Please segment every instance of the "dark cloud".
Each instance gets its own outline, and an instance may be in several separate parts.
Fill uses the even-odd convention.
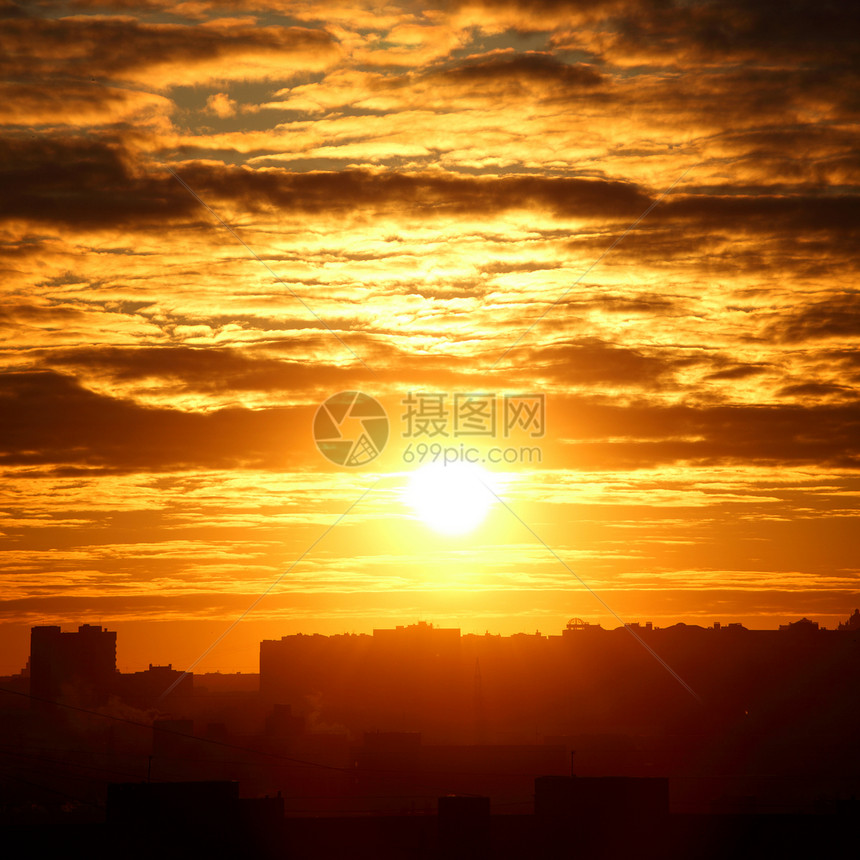
[[[815,382],[807,382],[785,386],[778,391],[779,396],[800,398],[835,397],[857,399],[857,390],[833,383]]]
[[[792,343],[819,340],[830,338],[860,338],[860,293],[848,293],[805,305],[789,312],[782,318],[768,327],[768,335],[782,341]]]
[[[82,387],[73,378],[52,372],[12,373],[0,376],[0,465],[73,465],[99,468],[109,471],[157,471],[192,468],[284,467],[296,465],[309,455],[307,426],[311,413],[301,408],[275,408],[262,411],[227,409],[208,414],[142,407],[132,402],[99,395]]]
[[[67,0],[69,8],[78,11],[123,11],[128,12],[155,11],[169,8],[176,5],[169,0]],[[235,4],[237,0],[223,0],[218,4],[226,8]],[[204,4],[200,4],[200,9],[205,8]]]
[[[209,61],[228,63],[242,54],[281,53],[285,71],[292,66],[307,67],[302,57],[335,57],[338,43],[326,30],[295,27],[258,27],[242,24],[225,27],[143,23],[128,17],[17,18],[8,22],[0,32],[0,69],[6,77],[41,77],[60,74],[75,78],[123,79],[136,78],[147,69],[167,64],[188,66]]]
[[[490,177],[432,173],[377,173],[363,170],[297,173],[275,170],[258,173],[241,168],[218,170],[198,163],[181,167],[182,176],[193,187],[205,189],[218,196],[240,200],[252,210],[266,202],[280,209],[314,213],[341,209],[409,211],[431,217],[522,209],[539,209],[563,217],[622,217],[641,213],[651,199],[634,184],[616,181],[534,176],[512,176]]]
[[[793,64],[814,58],[841,59],[845,62],[858,55],[858,44],[854,35],[860,27],[860,11],[856,5],[835,0],[800,0],[787,4],[774,0],[706,0],[692,4],[677,0],[633,0],[621,4],[610,12],[610,19],[616,23],[621,37],[619,48],[644,50],[665,55],[694,54],[702,59],[723,60],[746,58],[756,62],[779,58]]]
[[[209,468],[288,468],[319,460],[308,437],[313,408],[225,409],[205,414],[150,408],[90,392],[70,377],[52,372],[8,373],[0,378],[0,408],[4,417],[0,425],[0,466],[24,465],[132,472]],[[547,440],[548,452],[564,449],[562,464],[574,467],[599,468],[640,468],[666,462],[816,464],[844,468],[860,468],[860,403],[835,406],[725,406],[708,408],[650,405],[615,406],[584,399],[557,396],[550,401],[552,424]]]
[[[534,259],[520,262],[499,262],[487,263],[480,266],[480,273],[489,275],[542,271],[560,268],[561,263],[552,261]]]
[[[640,350],[617,346],[596,340],[587,340],[577,343],[537,347],[529,350],[529,366],[534,376],[549,378],[555,383],[566,385],[619,385],[652,388],[664,384],[671,373],[681,362],[664,356],[646,354]]]
[[[712,230],[717,229],[742,233],[760,233],[787,230],[811,233],[828,232],[842,234],[855,234],[860,228],[860,197],[856,194],[837,194],[826,196],[809,194],[773,195],[758,195],[703,193],[692,195],[674,196],[661,203],[649,217],[653,221],[675,220],[702,224]]]
[[[822,351],[821,356],[828,360],[834,360],[844,367],[860,369],[860,350],[853,349],[838,349],[834,350],[828,350]]]
[[[616,406],[579,399],[554,398],[552,435],[565,443],[562,462],[585,468],[644,468],[663,463],[683,463],[702,465],[722,463],[814,465],[854,469],[860,468],[860,402],[837,405],[716,406],[706,407],[646,405]]]
[[[31,324],[64,327],[80,323],[86,320],[86,313],[78,308],[60,305],[38,305],[22,302],[10,302],[0,308],[0,328],[6,328],[13,329],[20,325]]]
[[[856,5],[838,0],[796,0],[789,4],[775,0],[701,0],[691,3],[680,0],[535,0],[446,0],[441,5],[449,9],[482,9],[486,15],[519,13],[518,28],[527,31],[564,26],[566,16],[577,20],[583,17],[618,35],[614,51],[658,54],[673,62],[693,55],[700,59],[725,60],[744,58],[754,61],[778,59],[794,63],[816,57],[842,57],[845,62],[858,56],[858,44],[854,35],[860,28],[860,11]]]
[[[704,379],[713,381],[746,379],[766,372],[768,368],[764,366],[758,365],[741,364],[719,370],[707,375]]]
[[[198,213],[199,205],[168,176],[139,173],[133,168],[129,154],[115,138],[77,138],[42,136],[37,138],[21,135],[0,138],[0,178],[4,191],[0,204],[0,219],[21,219],[71,227],[103,227],[125,225],[163,224],[166,219],[182,219]]]
[[[237,394],[256,392],[270,394],[273,401],[318,399],[340,390],[356,388],[371,390],[398,388],[405,384],[426,390],[482,388],[488,376],[472,357],[416,354],[402,351],[381,337],[361,332],[341,332],[345,342],[365,359],[370,369],[355,362],[348,366],[335,364],[334,360],[345,356],[345,349],[331,334],[315,331],[300,339],[270,340],[237,348],[206,346],[120,347],[84,346],[71,349],[33,350],[28,357],[39,362],[39,368],[58,372],[75,378],[106,380],[113,385],[123,385],[133,390],[139,385],[149,390],[155,385],[163,393],[199,394],[228,402]],[[516,383],[524,377],[523,372],[499,371],[496,377]]]
[[[376,173],[361,171],[293,173],[283,170],[257,171],[193,163],[178,167],[179,176],[207,202],[226,199],[238,202],[249,211],[275,210],[309,214],[350,211],[410,211],[432,217],[533,208],[547,210],[559,216],[606,217],[629,217],[647,207],[649,198],[632,184],[598,180],[552,179],[530,175],[492,178],[431,174]],[[194,217],[208,219],[202,207],[174,178],[163,172],[142,172],[118,139],[106,136],[99,139],[47,136],[34,139],[23,135],[0,138],[0,176],[5,192],[0,204],[0,218],[32,220],[75,227],[152,225]]]
[[[517,11],[521,12],[565,14],[603,7],[612,10],[618,9],[622,4],[615,2],[608,3],[604,0],[440,0],[435,6],[449,10],[472,9],[481,9],[488,13]],[[542,21],[540,17],[535,16],[536,22]]]
[[[167,101],[161,97],[120,88],[107,87],[100,84],[65,80],[54,80],[49,83],[43,80],[26,82],[0,82],[0,120],[10,127],[44,125],[53,127],[87,120],[96,124],[114,121],[119,117],[127,118],[136,111],[138,121],[144,120],[147,109],[159,104],[166,109]]]
[[[472,357],[407,353],[381,338],[354,331],[344,338],[367,362],[370,368],[359,365],[341,366],[318,357],[324,354],[336,359],[345,349],[330,335],[313,333],[306,339],[246,345],[241,349],[222,347],[82,347],[30,353],[31,358],[39,357],[41,367],[77,378],[107,380],[113,385],[156,387],[162,392],[206,395],[225,402],[241,393],[260,392],[282,401],[284,393],[294,399],[321,398],[339,390],[358,388],[372,390],[401,388],[404,384],[421,390],[482,389],[492,377],[495,385],[529,386],[530,372],[524,367],[506,368],[490,374]],[[632,351],[616,350],[604,345],[579,346],[575,361],[570,357],[574,348],[549,351],[548,355],[533,351],[548,377],[573,373],[582,385],[602,379],[635,385],[646,384],[648,371],[656,372],[657,361],[646,367],[649,360]],[[317,357],[310,361],[300,353],[311,352]],[[602,361],[600,369],[588,364]],[[272,354],[282,354],[284,358],[272,358]]]
[[[458,65],[428,74],[428,78],[439,82],[461,84],[479,88],[498,84],[506,87],[509,95],[515,95],[509,89],[519,83],[546,85],[553,88],[555,94],[567,96],[572,91],[582,89],[591,90],[604,82],[603,76],[590,66],[583,64],[570,65],[550,53],[540,52],[515,53],[511,51],[470,57]]]
[[[0,19],[5,20],[26,18],[30,17],[29,13],[20,5],[10,0],[0,0]]]
[[[630,296],[618,295],[608,295],[591,297],[584,299],[579,296],[567,299],[559,303],[572,312],[595,309],[607,313],[630,314],[671,314],[677,307],[678,303],[676,299],[645,293],[633,292]]]
[[[116,383],[126,382],[157,381],[165,389],[216,395],[226,397],[239,392],[255,391],[273,393],[336,389],[356,383],[356,369],[341,368],[319,361],[283,360],[252,355],[253,348],[239,349],[211,347],[198,348],[178,346],[174,347],[84,348],[52,351],[45,358],[45,363],[55,368],[72,370],[79,374],[84,373],[109,376]],[[315,349],[324,351],[327,344],[333,354],[339,351],[339,345],[333,337],[319,342]]]
[[[746,157],[764,160],[782,158],[788,161],[790,156],[802,154],[804,159],[790,158],[791,163],[799,168],[820,166],[822,157],[832,160],[836,158],[858,158],[856,135],[850,129],[823,125],[819,126],[797,122],[784,122],[779,125],[768,125],[726,132],[720,136],[720,142],[736,151],[744,153]],[[760,83],[757,79],[727,77],[725,82],[741,93]],[[801,78],[786,89],[791,96],[803,98],[810,91],[809,82]],[[847,83],[841,79],[832,80],[834,86],[844,87]],[[774,83],[784,88],[787,81],[783,78]],[[761,187],[760,192],[767,193],[769,187]],[[813,70],[808,70],[807,74],[812,75]],[[828,81],[834,76],[827,75]]]
[[[460,174],[376,172],[361,170],[334,172],[292,172],[281,169],[258,170],[193,162],[179,166],[176,173],[207,202],[232,200],[250,212],[276,211],[299,214],[404,212],[428,218],[497,213],[516,209],[541,211],[556,217],[633,221],[653,203],[655,198],[633,183],[607,180],[551,177],[532,175],[470,176]],[[195,218],[209,221],[210,216],[174,178],[155,167],[146,172],[116,136],[83,137],[8,135],[0,140],[0,178],[5,192],[0,204],[0,217],[85,227],[150,225]],[[758,234],[779,231],[832,234],[844,241],[860,229],[860,197],[853,195],[816,196],[812,195],[752,196],[702,193],[668,198],[650,212],[647,227],[672,224],[671,243],[680,241],[674,225],[680,222],[697,228],[702,235],[715,230]],[[632,235],[624,240],[629,248],[637,242],[654,250],[660,240],[652,234]],[[692,235],[686,239],[694,244],[700,240]]]

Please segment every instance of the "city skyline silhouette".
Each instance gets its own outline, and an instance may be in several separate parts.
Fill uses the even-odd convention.
[[[606,629],[573,618],[559,634],[472,635],[423,623],[331,636],[295,634],[261,642],[258,674],[186,673],[167,665],[127,674],[115,671],[116,633],[91,624],[64,633],[58,626],[33,627],[27,671],[0,680],[0,706],[5,732],[0,757],[0,827],[42,827],[42,839],[65,838],[85,825],[90,839],[124,839],[133,832],[139,857],[167,840],[179,853],[207,845],[214,851],[247,850],[260,857],[314,856],[322,843],[333,853],[354,842],[371,857],[541,857],[563,849],[571,825],[577,828],[589,857],[609,857],[640,843],[647,856],[683,856],[709,833],[703,856],[717,856],[723,845],[745,851],[752,837],[799,852],[843,834],[860,788],[860,760],[851,741],[860,687],[860,611],[855,610],[833,631],[802,618],[774,630],[752,631],[738,625],[636,625],[649,650],[624,628]],[[649,649],[684,677],[698,695],[691,697]],[[371,831],[359,822],[378,821]]]

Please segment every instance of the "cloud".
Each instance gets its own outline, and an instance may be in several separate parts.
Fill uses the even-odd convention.
[[[823,398],[827,399],[831,398],[853,400],[857,399],[857,390],[847,386],[830,383],[814,381],[794,384],[783,387],[779,392],[780,397],[795,397],[807,403],[812,399]]]
[[[205,414],[165,408],[144,408],[130,401],[92,393],[67,376],[51,372],[5,373],[0,394],[4,414],[12,417],[0,429],[2,465],[53,465],[91,467],[122,472],[212,468],[285,468],[319,460],[307,436],[313,407],[274,407],[256,410],[229,407]],[[700,407],[646,405],[610,406],[591,400],[558,395],[551,399],[553,423],[547,442],[558,455],[559,447],[567,449],[571,466],[598,468],[638,468],[669,462],[810,463],[850,469],[860,468],[860,406],[855,402],[840,406]],[[569,373],[575,383],[579,371],[587,382],[650,382],[651,367],[640,357],[621,352],[620,363],[594,372],[574,365]]]
[[[75,81],[55,80],[48,86],[42,81],[0,83],[0,121],[8,126],[52,126],[105,125],[133,121],[140,126],[156,118],[167,116],[173,108],[172,102],[160,95],[107,86],[93,82],[85,83]]]
[[[858,10],[837,4],[821,4],[811,0],[800,0],[788,8],[763,0],[709,1],[692,5],[671,3],[667,5],[649,2],[630,2],[621,14],[617,50],[665,55],[672,51],[685,60],[696,59],[727,61],[744,59],[758,63],[779,59],[792,64],[842,54],[845,61],[858,54],[856,43],[848,35],[851,27],[858,23]]]
[[[133,81],[152,87],[166,89],[179,84],[194,84],[233,79],[262,79],[283,76],[286,70],[322,69],[335,62],[339,55],[337,40],[326,30],[297,27],[259,26],[226,20],[215,20],[197,25],[144,23],[129,17],[78,16],[66,18],[19,18],[8,21],[0,34],[0,69],[8,79],[24,74],[34,78],[58,76],[103,81]]]
[[[683,462],[694,464],[738,463],[748,465],[759,463],[807,464],[840,469],[860,469],[860,404],[857,400],[843,405],[784,405],[762,406],[727,405],[710,407],[639,405],[615,406],[575,399],[555,403],[554,435],[570,445],[573,462],[598,468],[642,468],[660,463]]]
[[[303,172],[224,167],[199,163],[180,165],[177,173],[206,200],[232,200],[248,212],[273,211],[313,214],[344,211],[399,211],[404,207],[430,218],[513,210],[544,210],[557,217],[616,218],[637,215],[648,205],[649,197],[631,184],[610,181],[519,176],[490,178],[445,174],[373,173],[369,171]],[[197,202],[168,173],[143,173],[119,140],[51,136],[37,140],[8,136],[0,139],[0,157],[6,168],[0,174],[7,192],[0,206],[0,218],[23,219],[85,227],[125,224],[143,226],[205,214]]]
[[[708,374],[705,378],[708,380],[729,380],[739,380],[757,376],[768,371],[765,366],[749,365],[736,365]]]
[[[604,53],[615,60],[641,61],[646,58],[673,62],[746,60],[759,63],[776,60],[794,63],[836,56],[847,62],[857,55],[857,45],[849,34],[858,22],[857,9],[840,4],[821,4],[811,0],[802,0],[787,7],[764,0],[707,0],[694,4],[653,0],[625,0],[609,3],[592,0],[446,0],[441,5],[466,21],[478,23],[492,30],[505,26],[516,27],[522,32],[553,30],[565,34],[601,32]]]
[[[347,112],[362,109],[384,114],[390,127],[395,128],[397,114],[406,111],[432,112],[445,116],[455,115],[464,123],[470,110],[481,111],[484,121],[496,115],[500,116],[515,103],[520,103],[529,114],[539,106],[570,106],[570,99],[596,100],[602,103],[609,95],[601,90],[608,82],[594,66],[582,63],[568,63],[547,52],[518,52],[508,49],[476,54],[454,59],[450,57],[400,75],[340,67],[318,81],[298,84],[278,91],[274,100],[263,104],[265,109],[296,110],[316,114],[338,110]]]
[[[229,200],[248,212],[319,214],[342,212],[399,212],[406,208],[411,215],[434,219],[480,214],[497,215],[510,211],[535,211],[560,219],[595,219],[631,223],[656,201],[656,196],[632,183],[610,180],[519,175],[479,176],[438,172],[377,172],[366,170],[292,172],[273,168],[258,170],[196,162],[179,165],[178,174],[206,201]],[[0,218],[17,218],[89,228],[122,224],[144,227],[159,222],[206,217],[200,205],[172,177],[160,171],[145,172],[121,139],[50,136],[36,140],[8,135],[0,140],[0,154],[7,167],[0,174],[7,192],[0,206]],[[860,206],[856,195],[843,194],[824,198],[810,195],[728,195],[699,193],[695,195],[676,195],[661,202],[649,215],[649,225],[686,225],[692,242],[699,231],[719,229],[740,235],[785,232],[829,235],[842,243],[860,228]],[[653,244],[656,238],[639,233],[625,240],[625,250],[639,243]]]
[[[855,194],[836,194],[829,196],[806,194],[777,195],[761,194],[735,194],[731,196],[719,194],[715,188],[710,194],[673,196],[654,212],[654,220],[676,220],[707,225],[709,229],[728,229],[740,233],[752,232],[756,233],[789,230],[813,234],[827,232],[838,234],[855,234],[860,226],[860,197]]]
[[[177,193],[176,182],[168,176],[146,176],[133,169],[131,155],[115,138],[91,139],[84,137],[45,136],[33,140],[24,136],[7,136],[0,139],[0,176],[6,189],[0,208],[0,220],[24,220],[86,229],[133,223],[139,226],[163,222],[165,217],[188,217],[195,209],[193,198]]]
[[[0,0],[0,19],[7,20],[14,19],[27,18],[31,16],[17,3],[10,0]]]
[[[225,467],[253,467],[284,468],[298,464],[309,455],[306,427],[310,417],[300,429],[295,418],[308,410],[272,409],[261,412],[232,408],[208,415],[140,407],[134,403],[96,394],[83,388],[70,377],[50,372],[6,373],[0,381],[0,401],[6,419],[0,428],[0,463],[5,466],[24,465],[67,465],[123,472]]]
[[[814,302],[791,310],[770,326],[769,333],[784,342],[795,343],[831,339],[854,339],[860,337],[860,294],[853,292],[838,294],[825,300]]]
[[[546,211],[557,217],[621,217],[640,212],[649,202],[649,197],[634,185],[616,181],[527,176],[477,177],[436,172],[424,173],[373,172],[366,170],[295,172],[271,169],[257,172],[244,169],[217,170],[199,163],[182,166],[182,174],[192,187],[201,188],[221,197],[242,201],[248,208],[259,208],[264,201],[284,211],[316,212],[344,210],[400,210],[404,207],[430,218],[481,212],[500,212],[513,209]]]
[[[54,368],[74,372],[77,376],[95,380],[114,389],[128,387],[131,393],[135,393],[135,384],[162,391],[169,400],[169,393],[197,393],[213,397],[215,403],[231,400],[245,392],[264,392],[270,400],[284,394],[307,398],[308,392],[321,393],[355,386],[363,375],[353,367],[338,367],[320,360],[307,360],[296,354],[286,360],[257,354],[250,348],[159,346],[122,348],[102,347],[55,350],[45,355],[44,362]],[[292,343],[293,353],[300,352],[299,345]]]
[[[435,85],[453,84],[463,87],[505,87],[505,96],[515,98],[522,93],[517,92],[518,87],[536,86],[550,90],[553,98],[568,98],[572,91],[593,89],[605,82],[605,78],[592,66],[584,64],[569,64],[550,53],[534,51],[518,52],[509,49],[481,55],[472,55],[465,60],[443,69],[430,71],[426,76]]]
[[[669,381],[668,377],[679,362],[670,357],[647,354],[643,351],[621,347],[591,339],[582,342],[529,348],[530,365],[533,375],[548,377],[555,383],[568,387],[588,385],[656,387]]]
[[[207,97],[206,106],[207,111],[222,119],[236,115],[237,103],[225,93],[218,93]]]

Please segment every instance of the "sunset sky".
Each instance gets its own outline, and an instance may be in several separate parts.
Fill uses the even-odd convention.
[[[118,665],[130,670],[161,662],[185,669],[268,589],[272,589],[195,669],[256,670],[258,640],[296,632],[360,632],[423,620],[478,633],[558,632],[572,616],[614,627],[622,620],[773,627],[804,615],[832,627],[859,605],[860,311],[856,252],[860,230],[860,6],[845,2],[746,0],[497,0],[381,3],[254,0],[0,2],[0,360],[1,673],[21,670],[32,624],[102,623],[119,634]],[[495,445],[538,445],[542,462],[486,466],[496,498],[481,525],[460,535],[441,534],[414,512],[405,489],[417,462],[403,462],[404,440],[403,402],[410,392],[490,395],[543,395],[545,435],[498,437]],[[391,436],[382,455],[359,469],[329,464],[312,441],[313,416],[328,396],[353,389],[380,400],[389,415]]]

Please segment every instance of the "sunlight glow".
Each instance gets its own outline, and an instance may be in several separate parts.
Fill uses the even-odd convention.
[[[437,532],[448,535],[459,535],[472,531],[482,523],[495,500],[489,487],[493,486],[492,477],[489,472],[478,465],[458,462],[449,464],[433,463],[422,466],[413,473],[405,492],[405,499],[424,523]]]

